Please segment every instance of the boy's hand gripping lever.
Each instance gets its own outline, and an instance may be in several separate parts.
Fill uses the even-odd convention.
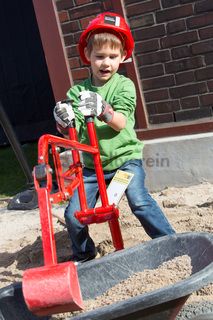
[[[73,109],[72,110],[71,100],[63,100],[65,101],[61,101],[57,102],[53,112],[56,122],[58,131],[63,134],[68,134],[68,128],[76,127],[75,126],[75,115]]]
[[[57,102],[53,112],[54,116],[55,119],[58,124],[64,128],[66,128],[72,126],[72,123],[75,118],[75,115],[73,109],[72,110],[71,100],[63,100],[65,101],[61,101]]]
[[[107,123],[110,123],[112,120],[114,115],[114,111],[110,105],[105,101],[102,98],[99,94],[94,92],[88,91],[82,91],[80,94],[81,103],[80,101],[79,105],[79,109],[85,117],[92,116],[97,116],[98,119]]]

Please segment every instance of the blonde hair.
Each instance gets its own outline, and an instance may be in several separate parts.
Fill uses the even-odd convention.
[[[124,48],[121,40],[115,35],[111,33],[101,32],[103,33],[98,33],[92,34],[89,38],[87,45],[88,54],[90,55],[93,48],[94,47],[101,48],[103,45],[108,44],[109,44],[112,49],[116,49],[119,48],[122,56],[124,55]]]

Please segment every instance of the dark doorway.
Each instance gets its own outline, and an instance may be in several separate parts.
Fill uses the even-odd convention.
[[[0,99],[20,142],[26,142],[36,140],[44,133],[56,133],[53,117],[52,110],[55,102],[51,86],[47,67],[36,20],[33,5],[31,0],[15,0],[11,1],[2,1],[0,7]],[[8,141],[1,126],[0,129],[0,145],[7,145]]]

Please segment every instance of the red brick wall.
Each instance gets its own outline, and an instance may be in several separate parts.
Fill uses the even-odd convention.
[[[138,0],[125,0],[126,11],[136,44],[135,49],[135,53],[140,77],[150,123],[154,124],[168,122],[178,122],[184,120],[190,120],[203,118],[212,116],[213,94],[213,0],[194,1],[186,0],[152,0],[148,1]]]
[[[72,76],[75,83],[79,82],[89,76],[90,71],[88,66],[84,66],[81,61],[79,56],[77,44],[82,30],[86,28],[90,20],[91,20],[98,14],[104,11],[112,11],[112,6],[111,1],[102,1],[80,0],[57,0],[56,5],[58,12],[61,25],[62,34],[63,36],[67,54],[70,68],[71,68]]]
[[[135,54],[145,102],[145,106],[150,124],[154,124],[199,119],[206,117],[212,117],[213,113],[213,39],[213,0],[192,1],[186,0],[124,0],[124,4],[129,23],[135,40]],[[113,11],[112,0],[95,1],[87,0],[57,0],[56,3],[67,54],[74,82],[77,83],[89,75],[89,68],[81,63],[78,52],[77,45],[81,32],[87,25],[89,21],[99,13],[105,11]]]

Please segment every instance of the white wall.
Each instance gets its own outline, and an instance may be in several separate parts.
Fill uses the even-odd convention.
[[[144,166],[146,173],[146,184],[150,192],[151,191],[158,191],[167,187],[172,186],[182,187],[200,183],[204,181],[213,182],[213,133],[207,133],[203,134],[200,134],[184,136],[165,138],[144,141],[145,146],[143,152]]]

